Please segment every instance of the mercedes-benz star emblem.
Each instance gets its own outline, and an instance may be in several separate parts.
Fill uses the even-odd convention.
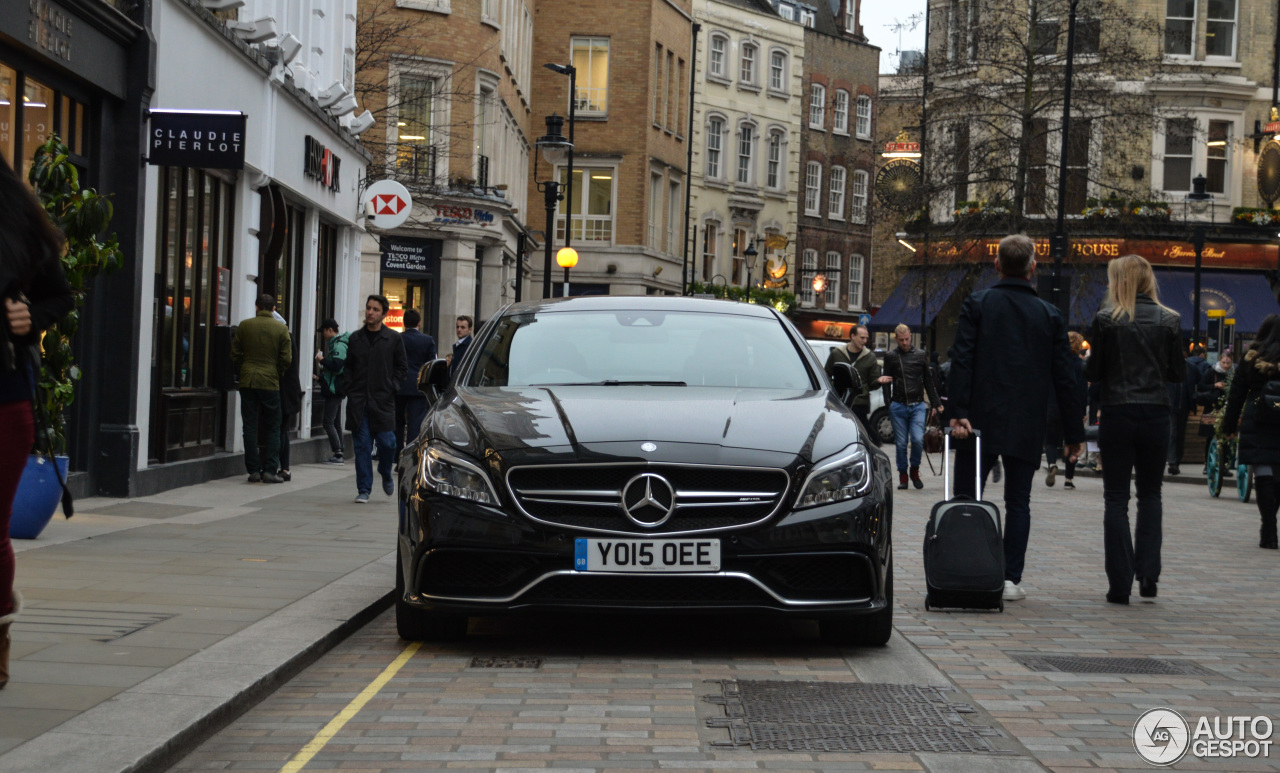
[[[641,527],[652,528],[662,525],[670,518],[675,508],[675,492],[670,482],[660,475],[652,473],[642,473],[629,480],[622,490],[622,507],[628,518]]]
[[[651,442],[645,442],[640,445],[641,450],[647,453],[653,452],[657,450],[657,445]]]

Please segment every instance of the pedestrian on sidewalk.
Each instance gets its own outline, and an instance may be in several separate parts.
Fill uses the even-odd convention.
[[[1021,234],[1004,237],[999,244],[995,266],[1001,278],[992,288],[971,294],[964,302],[958,320],[950,377],[950,421],[957,444],[955,477],[957,494],[981,500],[983,492],[975,490],[975,455],[970,436],[975,429],[982,433],[980,474],[983,482],[999,458],[1003,460],[1005,516],[1003,539],[1005,559],[1004,600],[1021,600],[1027,595],[1021,587],[1030,528],[1030,494],[1045,438],[1049,402],[1057,404],[1068,459],[1076,459],[1082,450],[1084,406],[1078,384],[1076,357],[1070,349],[1066,322],[1057,308],[1039,298],[1031,281],[1036,266],[1033,239]]]
[[[1045,447],[1045,452],[1047,472],[1045,482],[1047,487],[1054,487],[1058,470],[1057,462],[1061,460],[1064,464],[1064,489],[1074,490],[1074,475],[1078,462],[1067,455],[1063,441],[1063,423],[1056,400],[1049,400],[1048,425]],[[1073,375],[1076,380],[1076,388],[1083,422],[1083,410],[1087,403],[1087,382],[1084,372],[1084,365],[1082,352],[1083,336],[1077,332],[1071,330],[1068,334],[1069,346],[1072,352]]]
[[[10,628],[22,608],[21,596],[14,587],[16,564],[9,533],[14,498],[35,439],[35,364],[31,349],[39,344],[40,335],[74,307],[74,295],[62,269],[63,238],[33,194],[0,154],[0,295],[3,299],[3,329],[0,333],[0,690],[8,683],[11,641]]]
[[[346,428],[353,432],[357,490],[356,503],[367,503],[373,487],[372,450],[375,442],[378,448],[378,468],[384,492],[389,497],[395,492],[392,471],[396,441],[394,431],[396,394],[408,371],[405,349],[400,335],[382,324],[389,307],[388,299],[380,295],[369,295],[366,302],[364,327],[350,335],[343,372],[347,399]]]
[[[1232,379],[1221,431],[1229,437],[1239,432],[1237,452],[1238,463],[1252,465],[1257,504],[1261,518],[1260,548],[1276,550],[1278,546],[1277,529],[1277,513],[1280,508],[1280,483],[1276,480],[1280,468],[1280,315],[1271,314],[1262,322],[1256,339],[1247,350]]]
[[[1143,598],[1155,598],[1161,569],[1162,515],[1161,485],[1168,452],[1170,424],[1169,382],[1183,383],[1187,366],[1182,352],[1179,315],[1159,303],[1156,279],[1149,263],[1139,255],[1127,255],[1109,262],[1106,306],[1092,320],[1088,337],[1093,350],[1086,367],[1089,379],[1101,383],[1099,446],[1107,461],[1104,479],[1104,534],[1105,566],[1109,584],[1106,600],[1116,604],[1128,604],[1135,575]],[[1131,537],[1128,513],[1131,473],[1137,493],[1136,525]]]
[[[280,389],[280,401],[281,407],[279,467],[277,474],[283,481],[291,481],[290,458],[291,444],[288,431],[295,426],[298,414],[301,412],[303,392],[300,384],[300,368],[297,341],[291,341],[291,362],[281,378]],[[277,312],[273,312],[273,318],[287,326],[286,320]]]
[[[868,329],[859,323],[851,328],[849,341],[845,347],[836,347],[831,350],[824,367],[828,375],[834,377],[834,366],[838,361],[850,364],[859,375],[861,382],[861,393],[852,400],[852,409],[862,422],[865,427],[869,426],[870,395],[872,389],[879,389],[893,380],[889,377],[883,376],[879,362],[867,344],[870,340]]]
[[[908,477],[917,490],[924,487],[919,473],[926,419],[931,419],[943,409],[925,352],[913,346],[911,329],[906,324],[899,324],[895,330],[896,347],[884,356],[884,374],[891,379],[890,416],[895,433],[896,459],[900,491],[908,488]]]
[[[322,423],[331,448],[331,457],[325,460],[326,464],[343,465],[345,461],[343,442],[339,417],[344,396],[342,378],[347,351],[349,334],[341,334],[337,320],[328,317],[322,324],[320,330],[323,341],[322,347],[315,354],[318,372],[312,376],[319,384],[324,403]]]
[[[283,479],[277,474],[280,467],[281,381],[292,361],[291,339],[286,326],[274,318],[275,297],[264,292],[255,300],[256,314],[239,325],[233,337],[231,351],[232,360],[239,373],[238,382],[243,428],[244,453],[249,482],[282,483]],[[259,453],[259,421],[262,422],[265,441],[263,452]]]
[[[471,317],[466,315],[461,315],[456,318],[455,330],[457,339],[452,347],[452,352],[449,358],[449,371],[450,379],[454,378],[461,361],[465,355],[472,339],[472,333],[473,321]]]
[[[422,367],[436,358],[437,347],[434,338],[420,331],[421,315],[417,310],[409,309],[404,312],[404,331],[401,335],[406,354],[408,370],[395,399],[395,418],[396,450],[394,459],[398,460],[406,442],[416,438],[428,408],[426,396],[418,390],[418,375]]]
[[[1196,407],[1196,387],[1199,381],[1211,367],[1205,359],[1205,346],[1197,344],[1190,348],[1190,355],[1186,358],[1187,373],[1182,383],[1170,386],[1171,406],[1171,437],[1168,460],[1168,471],[1170,475],[1180,475],[1180,465],[1184,455],[1187,424]]]

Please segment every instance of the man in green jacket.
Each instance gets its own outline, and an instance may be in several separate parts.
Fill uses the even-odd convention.
[[[892,377],[882,376],[882,369],[873,352],[868,346],[869,340],[869,331],[864,325],[855,325],[851,330],[849,342],[845,348],[832,349],[825,364],[825,370],[832,376],[835,362],[845,362],[851,364],[861,379],[862,392],[854,398],[852,408],[865,426],[869,426],[870,397],[871,389],[879,389],[886,383],[892,382]]]
[[[287,327],[273,317],[275,297],[264,293],[256,301],[256,315],[243,321],[237,328],[232,340],[231,355],[238,372],[238,389],[240,397],[246,465],[250,482],[280,483],[284,480],[279,475],[279,443],[281,416],[280,380],[292,362],[291,340]],[[264,424],[266,439],[264,453],[260,458],[258,445],[260,416]]]

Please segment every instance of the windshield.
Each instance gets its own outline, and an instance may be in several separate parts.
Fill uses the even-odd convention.
[[[662,311],[619,310],[514,314],[498,321],[466,383],[470,386],[624,385],[637,384],[672,387],[725,387],[802,390],[815,388],[799,352],[778,320],[734,315]]]

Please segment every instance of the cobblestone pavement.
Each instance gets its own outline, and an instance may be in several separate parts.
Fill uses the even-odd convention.
[[[1078,479],[1079,490],[1035,488],[1025,601],[1008,604],[1004,613],[924,612],[920,544],[925,520],[941,486],[934,478],[924,491],[899,492],[895,516],[897,614],[895,639],[884,649],[837,649],[820,644],[813,624],[752,619],[546,617],[474,620],[468,640],[452,645],[425,645],[333,735],[303,768],[286,766],[405,650],[387,613],[190,754],[173,770],[413,770],[447,768],[491,770],[922,770],[935,771],[1152,770],[1134,751],[1130,731],[1141,712],[1160,705],[1176,709],[1193,724],[1198,716],[1267,714],[1280,723],[1280,658],[1276,646],[1280,554],[1257,548],[1257,509],[1233,499],[1212,500],[1203,486],[1166,485],[1164,568],[1158,601],[1117,608],[1103,601],[1100,480]],[[763,679],[951,685],[960,689],[955,699],[980,709],[971,724],[992,724],[1009,736],[997,745],[1008,754],[832,754],[719,748],[727,733],[705,725],[722,710],[702,700],[724,679]],[[1155,657],[1192,662],[1212,675],[1185,677],[1032,672],[1009,654]],[[1173,770],[1280,770],[1280,753],[1273,749],[1269,760],[1206,762],[1187,755]],[[485,669],[470,666],[476,655],[532,655],[545,659],[539,669]]]

